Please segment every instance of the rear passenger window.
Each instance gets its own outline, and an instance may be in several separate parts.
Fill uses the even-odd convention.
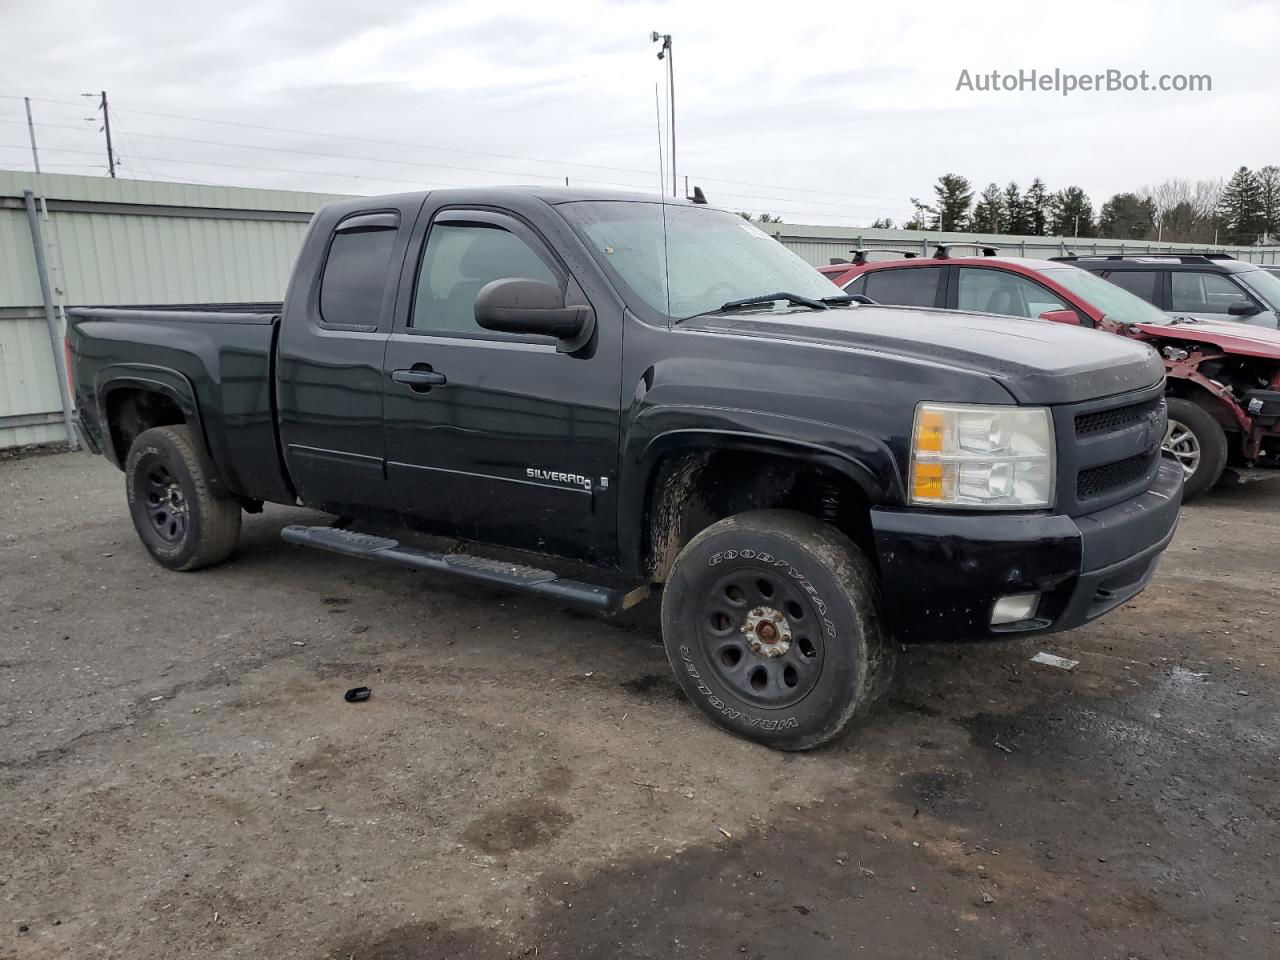
[[[844,286],[844,292],[851,295],[865,295],[866,279],[868,275],[864,274]]]
[[[332,240],[321,280],[320,297],[320,316],[324,324],[338,326],[376,326],[380,321],[380,308],[387,283],[392,251],[397,233],[395,215],[379,214],[349,218],[349,223],[376,221],[373,225],[346,229],[340,224]]]
[[[1160,273],[1153,271],[1112,271],[1105,278],[1112,283],[1154,305],[1158,305],[1157,295]]]
[[[937,304],[938,289],[943,273],[941,267],[917,267],[879,270],[867,273],[865,291],[846,288],[851,293],[863,292],[880,304],[932,307]]]
[[[430,230],[419,274],[415,302],[410,324],[413,328],[450,333],[484,333],[474,318],[474,301],[481,288],[493,280],[509,278],[524,278],[545,281],[559,286],[559,279],[536,252],[521,238],[502,228],[484,224],[436,224]]]

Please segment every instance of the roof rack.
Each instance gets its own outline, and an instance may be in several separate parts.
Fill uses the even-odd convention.
[[[981,255],[987,257],[993,257],[998,256],[998,251],[996,247],[974,243],[942,243],[937,245],[934,255],[934,259],[949,259],[951,256],[951,250],[958,247],[971,248],[981,251]]]
[[[1070,262],[1077,261],[1125,261],[1138,262],[1154,260],[1162,260],[1193,264],[1208,263],[1225,260],[1234,261],[1238,258],[1226,253],[1183,254],[1173,253],[1134,253],[1136,254],[1104,255],[1069,255],[1053,257],[1049,260]]]
[[[911,259],[919,257],[916,251],[900,250],[889,248],[877,248],[875,249],[857,249],[850,251],[854,254],[852,263],[856,265],[864,264],[870,262],[869,258],[870,254],[877,253],[892,253],[903,259]]]

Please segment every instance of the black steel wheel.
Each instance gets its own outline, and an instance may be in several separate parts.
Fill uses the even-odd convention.
[[[188,506],[179,483],[164,463],[158,460],[153,460],[147,467],[143,481],[145,486],[144,493],[147,515],[156,534],[164,541],[171,544],[180,542],[185,536],[188,528]]]
[[[131,446],[125,464],[126,491],[135,528],[143,544],[158,563],[175,570],[193,570],[221,562],[233,552],[238,541],[242,510],[236,500],[215,495],[210,486],[210,468],[193,441],[191,431],[184,425],[151,428],[141,433]]]
[[[834,739],[858,714],[867,712],[888,688],[895,648],[885,628],[875,572],[858,547],[836,528],[803,514],[772,510],[746,513],[717,522],[693,538],[677,559],[664,590],[662,605],[663,637],[669,660],[688,698],[718,725],[738,735],[784,750],[808,749]]]
[[[781,575],[777,570],[740,567],[721,576],[705,595],[700,626],[712,668],[721,681],[743,700],[768,707],[785,707],[795,704],[811,692],[821,673],[825,652],[820,612],[794,579]]]

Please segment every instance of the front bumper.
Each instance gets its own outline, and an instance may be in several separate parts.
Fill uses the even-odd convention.
[[[877,508],[871,514],[887,612],[895,637],[903,642],[994,638],[1014,634],[1065,630],[1087,623],[1132,598],[1145,587],[1176,528],[1182,493],[1182,471],[1176,464],[1162,458],[1154,483],[1142,494],[1095,513],[1077,517],[1037,514],[951,514],[935,511]],[[992,627],[991,612],[999,597],[1029,593],[1041,594],[1034,619]]]

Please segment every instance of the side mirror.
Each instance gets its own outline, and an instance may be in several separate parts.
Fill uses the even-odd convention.
[[[489,282],[479,290],[474,303],[474,313],[477,324],[484,329],[515,334],[550,336],[563,340],[574,338],[584,329],[592,315],[590,306],[566,306],[559,288],[548,282],[525,278],[505,278]]]
[[[1251,301],[1247,300],[1235,302],[1229,305],[1227,312],[1230,316],[1242,317],[1253,316],[1261,312],[1259,308]]]
[[[1053,322],[1075,325],[1080,325],[1081,321],[1079,315],[1073,309],[1055,309],[1042,312],[1039,316],[1040,319],[1047,320]]]

